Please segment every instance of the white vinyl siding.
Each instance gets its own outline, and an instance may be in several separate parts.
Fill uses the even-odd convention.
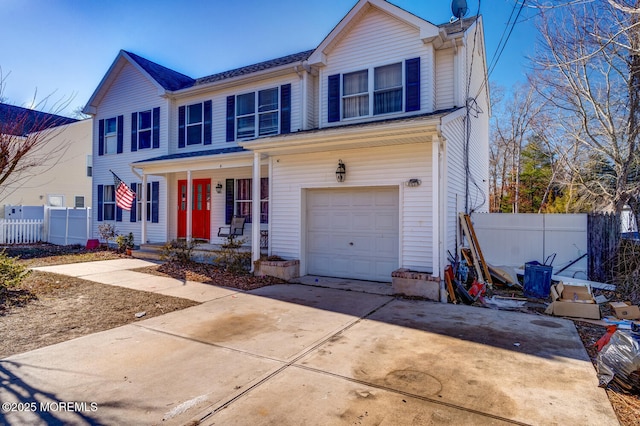
[[[304,258],[305,225],[304,221],[305,191],[321,188],[345,188],[395,186],[399,192],[400,212],[399,225],[400,239],[399,256],[400,266],[423,271],[432,269],[432,222],[431,143],[391,146],[333,152],[315,153],[311,155],[294,155],[278,156],[272,159],[272,181],[270,228],[270,251],[286,258]],[[347,170],[345,182],[341,183],[336,182],[335,173],[339,157],[345,163]],[[411,178],[419,178],[422,182],[421,186],[410,188],[403,184]]]
[[[97,212],[97,185],[113,185],[113,175],[109,172],[110,168],[128,185],[134,182],[140,182],[140,178],[132,173],[129,164],[149,157],[151,150],[139,150],[131,153],[131,113],[150,110],[156,107],[160,107],[160,148],[152,150],[154,156],[165,155],[168,151],[168,122],[170,103],[166,100],[158,96],[158,89],[132,65],[126,64],[113,72],[117,74],[104,97],[101,101],[94,120],[93,133],[93,152],[98,153],[98,120],[123,115],[123,153],[117,155],[99,156],[95,153],[92,158],[93,168],[92,202],[94,211]],[[149,176],[148,181],[160,181],[159,223],[147,223],[147,240],[151,242],[166,242],[166,185],[161,177]],[[128,211],[123,211],[122,222],[115,222],[118,232],[125,234],[132,231],[136,245],[140,243],[140,222],[130,222],[130,215]],[[92,214],[92,235],[97,238],[98,230],[97,214]]]
[[[433,84],[433,51],[421,41],[418,30],[378,10],[373,9],[358,21],[349,32],[348,36],[341,40],[328,54],[328,65],[322,69],[319,75],[319,91],[321,99],[320,106],[321,127],[329,125],[327,121],[327,79],[329,75],[349,73],[372,67],[400,62],[417,57],[421,57],[421,111],[426,112],[432,110],[433,100],[433,93],[431,88]],[[369,120],[378,118],[371,116]]]
[[[451,108],[456,105],[454,95],[455,97],[454,84],[454,56],[453,49],[445,49],[436,52],[436,79],[437,83],[435,88],[436,92],[436,99],[435,106],[436,110],[441,110]]]
[[[171,138],[170,153],[197,151],[237,146],[237,142],[226,142],[227,97],[240,95],[255,91],[256,99],[259,91],[279,88],[286,84],[291,84],[291,132],[295,132],[302,128],[301,84],[298,76],[292,69],[292,75],[283,77],[266,79],[258,83],[242,84],[217,90],[212,90],[203,95],[185,97],[175,101],[172,107],[175,111],[171,118],[172,137]],[[178,107],[206,101],[212,100],[212,144],[205,147],[201,145],[193,145],[178,149]],[[238,131],[237,115],[236,113],[235,131]],[[278,125],[280,121],[280,112],[278,108]],[[278,98],[278,105],[281,99]]]

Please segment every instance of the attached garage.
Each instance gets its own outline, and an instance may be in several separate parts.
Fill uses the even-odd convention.
[[[391,282],[391,272],[399,267],[399,192],[397,187],[360,187],[341,189],[320,189],[306,190],[306,254],[308,274],[386,282]]]

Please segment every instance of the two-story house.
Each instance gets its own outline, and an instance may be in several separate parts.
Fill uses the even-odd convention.
[[[482,22],[480,17],[436,25],[383,0],[360,0],[315,49],[197,79],[188,77],[126,51],[121,51],[84,109],[93,116],[94,234],[99,223],[113,223],[120,232],[133,232],[137,243],[159,243],[178,238],[198,238],[214,244],[222,242],[216,232],[236,215],[247,217],[246,234],[256,260],[260,255],[260,232],[268,232],[270,254],[300,261],[301,274],[390,281],[392,270],[402,267],[440,275],[447,261],[447,250],[454,252],[459,241],[457,212],[487,209],[489,103]],[[130,212],[120,210],[114,202],[114,183],[110,169],[132,186],[139,196]]]

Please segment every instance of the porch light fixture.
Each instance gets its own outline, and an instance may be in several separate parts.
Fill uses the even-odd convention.
[[[221,182],[220,183],[219,181],[215,187],[216,192],[219,194],[220,194],[222,190],[222,186]]]
[[[421,185],[422,181],[419,179],[415,178],[411,178],[404,184],[408,187],[417,187]]]
[[[342,160],[339,160],[337,169],[336,170],[336,180],[339,182],[344,182],[346,174],[346,167]]]

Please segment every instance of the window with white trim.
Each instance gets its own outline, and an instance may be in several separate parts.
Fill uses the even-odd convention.
[[[104,150],[104,154],[117,154],[117,117],[106,119],[104,121],[104,141],[105,145]]]
[[[138,149],[144,149],[151,148],[152,144],[152,111],[150,110],[138,112],[137,122],[138,126]]]
[[[243,94],[236,96],[236,138],[240,140],[253,138],[263,136],[275,135],[279,133],[279,118],[280,114],[279,95],[279,87],[272,88]]]
[[[84,196],[75,196],[74,199],[74,207],[77,208],[84,208],[85,206],[85,201]]]
[[[246,217],[246,223],[252,223],[252,178],[247,179],[237,179],[236,184],[234,202],[234,215]],[[260,193],[260,208],[261,212],[260,223],[268,223],[268,204],[269,200],[268,189],[268,178],[261,178]]]
[[[114,185],[103,185],[103,202],[102,206],[103,210],[103,221],[114,221],[116,218],[115,214],[116,210],[115,197],[115,189]]]
[[[386,114],[403,111],[403,68],[402,63],[397,63],[374,68],[348,73],[343,75],[342,86],[343,119],[371,116],[371,110],[374,115]]]
[[[203,140],[204,119],[203,118],[203,105],[201,102],[196,104],[188,105],[186,108],[186,145],[192,145],[201,144]]]

